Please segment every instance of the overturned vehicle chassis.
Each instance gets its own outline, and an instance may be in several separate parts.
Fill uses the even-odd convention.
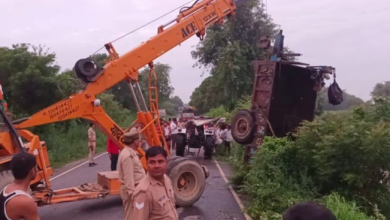
[[[253,90],[250,110],[241,110],[231,119],[232,135],[235,141],[246,146],[245,153],[245,161],[249,161],[251,156],[262,143],[266,135],[271,135],[277,137],[283,137],[294,130],[304,120],[313,120],[316,107],[317,93],[325,86],[324,79],[329,79],[331,74],[335,78],[335,68],[327,66],[310,66],[306,64],[290,61],[254,61],[253,63],[255,72]]]

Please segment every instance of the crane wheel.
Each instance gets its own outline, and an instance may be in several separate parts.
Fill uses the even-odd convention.
[[[248,110],[239,110],[233,117],[231,123],[231,131],[233,139],[238,143],[244,145],[253,142],[256,129],[255,121],[253,116],[251,112]]]
[[[89,57],[87,58],[78,60],[75,65],[73,69],[76,74],[78,78],[82,79],[84,82],[89,83],[87,82],[92,82],[93,77],[95,77],[102,69],[102,68],[97,66],[93,60]]]
[[[2,191],[6,186],[14,181],[14,178],[10,170],[2,170],[4,171],[0,171],[0,191]]]
[[[167,174],[171,179],[175,195],[176,205],[182,207],[187,207],[192,205],[199,200],[203,193],[205,188],[206,182],[206,178],[208,174],[205,174],[205,170],[196,161],[188,159],[189,158],[179,157],[169,162]]]

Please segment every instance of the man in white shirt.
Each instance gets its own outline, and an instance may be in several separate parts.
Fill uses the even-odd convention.
[[[178,127],[176,118],[173,118],[173,119],[170,124],[171,132],[171,138],[172,146],[172,150],[175,150],[176,148],[176,140],[178,132]]]
[[[222,139],[225,146],[225,152],[227,149],[227,151],[230,156],[230,143],[233,139],[231,133],[231,129],[230,125],[223,124],[221,127],[221,131],[220,135]]]

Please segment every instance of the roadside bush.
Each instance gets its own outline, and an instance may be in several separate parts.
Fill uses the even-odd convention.
[[[226,107],[220,106],[212,109],[210,109],[210,110],[207,114],[208,116],[213,117],[223,117],[228,119],[229,121],[231,117],[231,113],[226,110],[228,109],[224,108]]]
[[[245,177],[247,173],[250,168],[247,164],[243,163],[245,150],[243,146],[237,143],[233,142],[231,144],[231,156],[229,157],[229,161],[231,165],[233,171],[232,174],[229,178],[230,183],[239,188],[243,185]]]
[[[320,199],[320,203],[321,203],[331,210],[338,220],[386,220],[386,218],[381,214],[379,212],[377,208],[374,209],[374,213],[373,216],[368,216],[360,210],[356,203],[357,202],[353,202],[347,201],[337,193],[333,193]]]
[[[320,194],[325,195],[333,192],[337,192],[349,200],[355,200],[359,205],[364,207],[371,215],[373,212],[373,204],[377,204],[380,209],[389,217],[390,213],[388,206],[390,203],[390,195],[388,187],[390,182],[387,172],[390,168],[390,124],[388,120],[390,102],[386,101],[367,108],[359,108],[349,113],[341,114],[329,113],[322,116],[311,122],[305,122],[298,130],[296,135],[297,139],[293,144],[297,152],[297,157],[295,163],[300,168],[297,170],[307,170],[307,175],[314,183]]]
[[[206,115],[210,116],[211,117],[225,117],[227,121],[227,123],[230,123],[231,119],[234,115],[239,109],[250,109],[250,98],[249,96],[245,96],[238,101],[235,109],[229,112],[224,106],[220,106],[215,108],[210,109],[208,113]]]
[[[304,171],[298,178],[294,178],[289,172],[294,165],[294,149],[286,138],[275,138],[267,137],[262,146],[255,154],[249,172],[246,172],[244,184],[244,192],[252,197],[252,202],[248,209],[248,213],[253,217],[257,218],[274,219],[280,219],[282,212],[295,203],[302,201],[313,199],[316,195],[315,188],[310,180],[304,176]]]
[[[294,142],[284,138],[275,138],[267,137],[262,146],[254,156],[252,164],[248,165],[242,165],[243,147],[238,145],[232,147],[240,154],[233,154],[230,161],[236,172],[234,177],[237,183],[242,183],[244,193],[250,196],[252,200],[247,211],[253,218],[280,219],[282,212],[295,203],[307,200],[319,200],[324,203],[337,213],[338,219],[385,219],[380,213],[390,219],[390,198],[389,185],[390,178],[387,174],[390,167],[390,99],[376,100],[376,105],[364,105],[350,111],[334,112],[327,112],[317,118],[312,122],[304,122],[293,134]]]

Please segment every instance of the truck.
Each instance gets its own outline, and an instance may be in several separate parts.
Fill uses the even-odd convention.
[[[204,150],[204,159],[211,159],[212,153],[216,145],[215,142],[216,141],[215,130],[213,127],[207,126],[208,125],[215,124],[225,119],[220,117],[214,118],[208,117],[206,118],[196,118],[186,121],[183,128],[179,128],[178,130],[176,144],[176,156],[185,156],[185,152],[190,153],[190,149],[198,149],[197,156],[203,146]]]
[[[196,114],[196,108],[193,106],[184,105],[179,108],[179,119],[185,121],[191,120],[195,118]]]
[[[39,206],[91,199],[103,198],[107,196],[119,194],[120,185],[117,171],[97,172],[97,182],[80,186],[56,190],[51,189],[50,177],[53,173],[53,169],[49,160],[46,143],[27,129],[36,126],[79,118],[83,118],[92,122],[121,149],[125,147],[123,139],[124,130],[109,117],[101,106],[101,101],[97,96],[124,80],[127,82],[137,110],[137,118],[135,122],[142,122],[145,126],[141,131],[150,146],[167,146],[163,135],[157,133],[156,128],[161,128],[158,102],[157,77],[154,71],[153,61],[171,49],[195,35],[203,40],[206,32],[206,28],[214,24],[223,23],[225,19],[234,17],[237,5],[233,0],[198,0],[190,6],[182,8],[176,18],[159,27],[156,35],[132,50],[120,56],[116,51],[111,42],[104,45],[109,55],[104,66],[99,66],[89,57],[78,60],[75,64],[73,70],[78,79],[85,85],[84,89],[28,117],[12,121],[4,112],[0,111],[5,128],[0,134],[0,190],[13,180],[10,170],[10,161],[13,155],[19,152],[27,152],[35,155],[39,172],[30,185],[32,195]],[[169,159],[167,175],[172,179],[177,206],[191,206],[202,196],[209,173],[206,167],[189,158],[175,156]],[[151,68],[148,76],[149,88],[149,106],[145,101],[138,82],[138,70],[147,65]],[[147,170],[145,152],[139,147],[138,153],[143,166]]]
[[[283,53],[283,46],[284,36],[281,31],[275,36],[275,45],[271,47],[271,41],[268,37],[261,38],[259,44],[260,48],[264,50],[267,58],[264,60],[257,60],[253,61],[254,77],[250,109],[241,109],[235,113],[231,120],[231,130],[233,139],[238,143],[245,146],[245,151],[244,162],[250,162],[253,155],[263,142],[265,136],[283,137],[289,135],[304,120],[309,121],[313,120],[315,111],[318,92],[325,86],[325,79],[330,79],[330,75],[334,77],[334,82],[329,86],[328,97],[333,106],[339,104],[343,101],[342,91],[336,82],[336,70],[334,67],[325,65],[319,66],[312,66],[306,63],[295,61],[290,57],[299,56],[302,54]]]

